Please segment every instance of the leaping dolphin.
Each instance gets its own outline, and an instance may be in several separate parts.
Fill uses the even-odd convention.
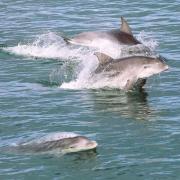
[[[147,78],[155,74],[157,74],[168,69],[168,65],[163,61],[165,60],[160,58],[156,58],[141,56],[133,56],[115,60],[109,56],[106,56],[108,55],[102,53],[96,52],[95,54],[97,57],[99,61],[99,65],[95,71],[93,75],[98,74],[104,73],[110,77],[122,77],[120,78],[124,83],[122,89],[126,90],[130,90],[131,89],[137,84],[137,85],[143,87],[146,82],[146,78]]]
[[[121,18],[121,28],[119,29],[110,30],[106,31],[101,31],[83,32],[79,34],[78,34],[72,38],[68,38],[64,37],[64,39],[67,43],[85,46],[98,48],[103,44],[104,44],[111,47],[119,45],[132,45],[141,44],[141,42],[140,42],[134,37],[130,27],[129,26],[126,20],[122,17]]]

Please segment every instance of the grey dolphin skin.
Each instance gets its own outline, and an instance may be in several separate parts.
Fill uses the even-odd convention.
[[[139,86],[143,86],[146,82],[146,78],[147,78],[155,74],[158,74],[168,69],[168,65],[160,58],[155,58],[143,56],[135,56],[118,59],[115,60],[108,56],[104,54],[97,52],[95,54],[97,57],[99,61],[99,65],[95,71],[95,74],[105,73],[110,75],[110,77],[116,76],[120,75],[125,83],[123,89],[128,90],[132,89],[137,83],[138,85]]]
[[[126,20],[122,17],[121,18],[121,28],[119,29],[117,29],[106,31],[83,32],[77,35],[72,38],[68,38],[64,37],[64,40],[68,43],[86,46],[93,47],[98,47],[99,43],[101,43],[113,46],[114,45],[132,45],[141,44],[133,35],[131,29],[128,24]]]
[[[22,153],[43,153],[58,154],[75,153],[73,152],[85,151],[89,150],[94,149],[98,146],[97,145],[96,141],[93,141],[84,136],[78,135],[79,134],[64,132],[66,133],[56,133],[55,136],[58,136],[55,138],[53,137],[54,135],[46,136],[38,139],[38,138],[31,141],[20,143],[17,144],[8,148],[7,151],[11,152]]]

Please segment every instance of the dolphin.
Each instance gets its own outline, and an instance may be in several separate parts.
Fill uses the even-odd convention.
[[[138,87],[142,87],[145,85],[146,81],[147,78],[155,74],[158,74],[168,69],[169,68],[167,64],[165,63],[164,59],[161,59],[161,57],[156,58],[143,56],[135,56],[118,59],[114,60],[114,59],[107,55],[102,53],[96,52],[95,54],[97,57],[99,61],[99,65],[94,72],[94,75],[99,74],[105,74],[109,76],[110,77],[122,77],[120,78],[124,83],[122,89],[127,90],[129,90],[133,88],[137,85]]]
[[[80,45],[85,46],[99,48],[102,44],[110,47],[120,45],[134,45],[141,44],[141,42],[139,41],[134,37],[130,27],[129,26],[126,20],[122,17],[121,18],[121,27],[120,29],[116,29],[105,31],[101,31],[83,32],[79,34],[78,34],[72,38],[69,38],[63,37],[66,42],[72,44]]]
[[[14,152],[33,153],[43,153],[58,154],[75,153],[73,152],[85,151],[89,150],[94,149],[98,146],[97,145],[96,141],[92,141],[86,137],[81,135],[69,132],[62,132],[58,133],[55,133],[35,139],[30,141],[19,143],[9,147],[7,150],[7,151]]]

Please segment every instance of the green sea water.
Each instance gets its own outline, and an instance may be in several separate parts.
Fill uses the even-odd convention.
[[[180,42],[180,0],[172,1],[131,1],[127,0],[119,1],[114,0],[84,1],[72,0],[68,1],[48,0],[43,1],[27,0],[0,0],[0,7],[0,63],[0,147],[37,135],[64,131],[82,134],[98,142],[97,150],[58,157],[51,155],[30,155],[0,152],[0,179],[15,179],[19,180],[46,179],[60,180],[67,179],[77,180],[108,179],[139,180],[180,179],[180,75],[180,56],[179,52]],[[85,48],[78,47],[68,47],[62,42],[61,34],[69,36],[85,31],[100,30],[119,28],[120,24],[120,16],[124,16],[129,23],[135,36],[140,38],[149,46],[168,59],[167,63],[170,67],[168,71],[150,78],[143,92],[132,92],[126,93],[114,88],[91,88],[86,78],[88,71],[87,67],[91,67],[91,52]],[[85,62],[82,66],[76,66],[80,58]]]

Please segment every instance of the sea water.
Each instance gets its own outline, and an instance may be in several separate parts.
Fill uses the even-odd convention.
[[[180,179],[180,147],[179,143],[180,135],[180,71],[179,54],[180,20],[179,1],[168,2],[162,1],[111,1],[107,0],[93,1],[70,1],[0,0],[0,7],[0,135],[0,147],[54,132],[72,132],[84,135],[98,142],[97,150],[58,157],[51,155],[40,155],[10,154],[0,150],[0,179],[79,179],[104,179]],[[92,80],[91,75],[98,65],[97,58],[93,55],[96,50],[85,47],[68,45],[63,40],[63,36],[70,37],[78,33],[87,31],[116,29],[120,27],[120,16],[124,16],[130,25],[135,36],[139,40],[156,54],[160,54],[167,58],[167,63],[170,67],[168,71],[150,78],[143,91],[126,93],[122,91],[112,82],[100,77]],[[102,48],[115,55],[118,54],[108,46]],[[123,47],[119,47],[118,56],[125,56]]]

